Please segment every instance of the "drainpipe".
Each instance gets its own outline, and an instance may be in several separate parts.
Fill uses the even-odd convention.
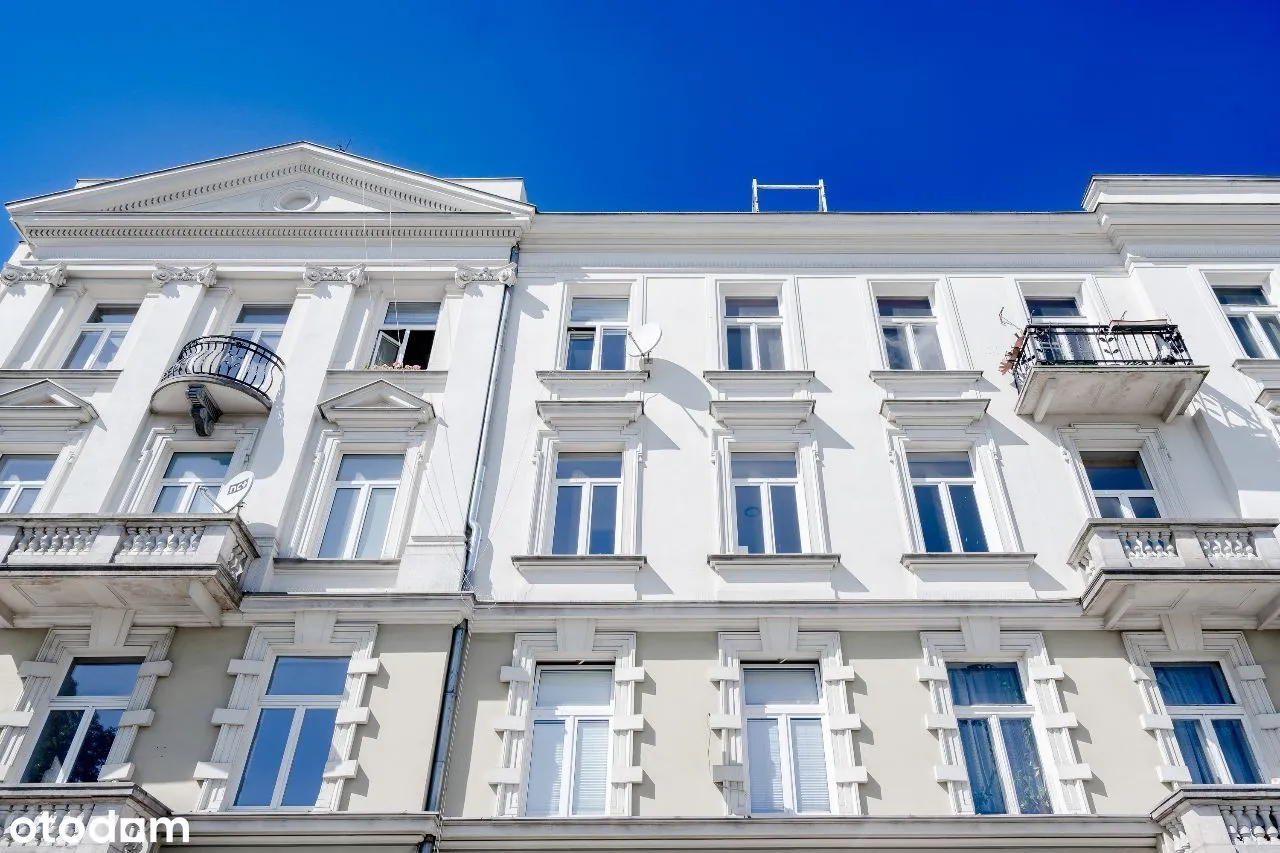
[[[461,580],[461,591],[472,592],[481,534],[478,514],[486,466],[488,441],[496,388],[504,350],[511,297],[511,285],[504,285],[500,313],[483,412],[467,514],[464,568]],[[439,812],[458,690],[464,666],[469,623],[464,619],[453,630],[433,751],[433,762],[424,810],[428,812]],[[513,266],[512,284],[518,277],[519,243],[512,247],[509,261]],[[420,853],[431,853],[435,843],[433,839],[425,839],[419,847]]]

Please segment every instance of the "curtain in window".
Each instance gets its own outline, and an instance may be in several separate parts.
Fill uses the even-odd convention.
[[[960,719],[958,725],[976,814],[1002,814],[1007,811],[992,739],[987,719]]]
[[[748,706],[814,704],[818,703],[818,690],[815,671],[807,667],[793,668],[753,668],[744,670],[744,704]]]
[[[1182,758],[1190,773],[1192,784],[1213,784],[1217,782],[1209,760],[1198,721],[1184,719],[1173,721],[1175,738],[1178,744]]]
[[[947,667],[954,705],[961,706],[988,704],[1024,704],[1025,700],[1016,664],[973,664]]]
[[[783,812],[785,806],[783,795],[780,744],[777,719],[753,719],[747,721],[747,755],[749,768],[750,805],[752,814]]]
[[[1001,730],[1020,812],[1024,814],[1050,814],[1053,810],[1043,775],[1031,723],[1029,719],[1004,719],[1001,723]]]
[[[619,298],[576,297],[572,300],[570,322],[578,323],[597,322],[626,322],[628,313],[628,298]]]
[[[1215,663],[1187,664],[1159,665],[1154,667],[1158,687],[1166,705],[1187,705],[1232,704],[1232,698],[1221,670]]]
[[[826,813],[830,811],[829,789],[827,777],[825,749],[821,719],[791,719],[791,743],[796,806],[796,811],[802,813]]]
[[[1262,780],[1246,738],[1242,721],[1237,719],[1214,719],[1212,725],[1231,777],[1231,782],[1235,784],[1259,784]]]

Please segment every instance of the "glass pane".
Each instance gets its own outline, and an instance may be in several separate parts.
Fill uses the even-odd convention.
[[[1215,784],[1217,780],[1210,764],[1201,729],[1198,721],[1191,719],[1173,720],[1175,738],[1183,761],[1190,773],[1192,784]]]
[[[336,720],[336,708],[310,708],[305,711],[298,739],[295,747],[281,804],[283,806],[315,806],[322,783],[324,770],[331,750]]]
[[[561,480],[572,479],[615,479],[621,477],[622,457],[620,453],[561,453],[557,455],[556,478]]]
[[[7,455],[0,458],[0,482],[22,481],[32,483],[41,483],[46,480],[57,458],[55,455]]]
[[[79,726],[84,712],[80,710],[51,710],[48,716],[23,777],[23,783],[52,783],[57,782],[68,752]]]
[[[555,513],[551,549],[551,554],[578,554],[581,512],[582,493],[583,487],[563,485],[557,488]]]
[[[594,348],[594,331],[587,332],[570,332],[566,360],[566,370],[590,370],[592,366],[592,360]]]
[[[398,481],[403,468],[404,457],[400,454],[347,454],[342,457],[337,476],[338,482],[389,481]]]
[[[141,661],[93,660],[78,660],[73,663],[60,688],[58,695],[63,697],[82,696],[128,697],[133,692]]]
[[[0,511],[4,511],[9,494],[11,490],[10,488],[0,488]],[[22,510],[11,509],[7,511],[18,512]]]
[[[774,326],[757,327],[757,339],[759,351],[759,370],[783,370],[785,366],[781,328]]]
[[[900,326],[883,326],[882,333],[884,338],[888,365],[890,369],[901,370],[908,370],[913,369],[909,348],[906,329]]]
[[[401,330],[382,330],[378,334],[375,344],[373,357],[371,362],[373,366],[392,365],[400,361],[400,349],[405,333]]]
[[[624,297],[620,298],[576,297],[572,300],[570,316],[570,323],[626,322],[628,317],[628,299]]]
[[[932,325],[919,324],[910,326],[914,339],[918,362],[917,368],[924,370],[941,370],[945,367],[936,327]]]
[[[961,543],[961,547],[964,552],[985,552],[989,550],[980,515],[974,486],[967,484],[950,484],[948,490],[952,505],[953,514]]]
[[[725,328],[726,340],[726,348],[727,368],[731,370],[747,370],[754,369],[751,352],[750,328],[745,326],[729,326]]]
[[[100,369],[104,369],[111,366],[120,347],[125,337],[125,331],[113,331],[108,334],[98,354],[90,366]]]
[[[952,551],[950,538],[943,512],[940,488],[935,485],[917,485],[913,487],[925,550],[932,553]]]
[[[1259,287],[1225,287],[1213,289],[1221,305],[1267,305],[1268,303],[1263,289]]]
[[[768,478],[793,479],[798,475],[795,453],[767,453],[733,452],[731,456],[731,476],[736,479]]]
[[[63,366],[66,369],[85,369],[89,367],[89,363],[102,331],[88,331],[81,333]]]
[[[603,815],[606,811],[608,787],[609,721],[604,720],[580,721],[577,726],[574,754],[574,776],[571,789],[571,815]]]
[[[751,667],[742,669],[744,705],[749,706],[786,705],[813,705],[819,702],[819,691],[816,671],[811,667]]]
[[[188,487],[175,485],[162,486],[152,511],[159,513],[177,513],[182,511],[182,502]]]
[[[273,351],[278,350],[282,334],[279,332],[262,332],[258,337],[258,343],[267,348]],[[256,370],[265,372],[267,361],[261,356],[254,356],[253,363]]]
[[[771,485],[770,494],[773,528],[774,553],[783,554],[799,554],[802,550],[796,491],[793,485]]]
[[[1118,497],[1098,496],[1096,498],[1100,515],[1103,518],[1125,518],[1122,503]]]
[[[282,768],[284,752],[291,728],[295,710],[282,708],[262,709],[258,722],[235,802],[236,806],[270,806],[278,776]]]
[[[1262,351],[1255,339],[1246,316],[1228,316],[1229,322],[1247,356],[1251,358],[1259,358],[1263,357]]]
[[[226,476],[233,453],[176,452],[172,454],[164,475],[165,479],[219,480]]]
[[[358,538],[354,557],[365,559],[381,557],[385,548],[390,518],[396,495],[396,488],[379,487],[371,489],[365,511],[362,527]]]
[[[615,532],[617,517],[617,487],[613,485],[596,485],[591,490],[591,502],[588,537],[588,554],[613,554],[615,550]]]
[[[119,709],[97,710],[91,720],[67,780],[71,783],[97,782],[101,769],[105,765],[116,735],[123,710]]]
[[[205,486],[201,485],[196,487],[194,491],[192,502],[189,512],[194,513],[216,513],[220,511],[214,503],[214,499],[220,489],[210,486]]]
[[[983,664],[954,665],[948,666],[948,674],[954,705],[962,707],[974,705],[1001,704],[1026,704],[1018,669],[1016,664]]]
[[[1091,451],[1082,453],[1081,457],[1091,486],[1095,491],[1118,491],[1127,490],[1150,491],[1152,487],[1146,473],[1139,454],[1135,451],[1121,452],[1105,452]]]
[[[764,534],[761,487],[757,486],[735,486],[735,498],[737,542],[740,551],[745,549],[747,553],[764,553]]]
[[[967,453],[963,452],[913,452],[907,454],[909,473],[913,479],[959,478],[966,479],[973,476],[971,461]]]
[[[284,325],[288,318],[292,305],[278,305],[252,304],[242,306],[237,319],[238,323],[248,325]]]
[[[1273,353],[1280,354],[1280,320],[1274,315],[1264,314],[1255,315],[1258,323],[1261,328],[1264,335],[1271,347]]]
[[[1069,297],[1064,298],[1027,298],[1026,302],[1028,313],[1032,320],[1059,318],[1077,318],[1081,316],[1076,299]]]
[[[439,308],[439,303],[392,301],[388,306],[385,322],[389,326],[433,326],[438,322]]]
[[[1211,705],[1234,704],[1229,688],[1220,667],[1214,663],[1173,663],[1153,666],[1158,688],[1166,705]]]
[[[879,297],[877,303],[879,316],[886,317],[931,317],[932,313],[930,300],[926,297]]]
[[[553,708],[570,706],[606,708],[612,706],[613,684],[613,672],[611,668],[597,667],[539,669],[535,708]]]
[[[1160,518],[1160,512],[1153,497],[1146,496],[1130,496],[1129,500],[1135,518],[1141,518],[1145,519]]]
[[[725,299],[725,317],[773,317],[778,316],[778,301],[776,297],[731,297]]]
[[[1000,723],[1006,754],[1010,767],[1019,810],[1023,814],[1051,814],[1053,810],[1043,775],[1030,719],[1005,719]]]
[[[750,778],[750,810],[754,814],[782,812],[786,807],[783,796],[781,754],[777,719],[749,719],[747,723],[747,756]]]
[[[530,752],[528,776],[525,794],[524,812],[526,816],[537,817],[555,816],[559,814],[561,785],[563,772],[565,728],[561,721],[535,721],[533,725]]]
[[[958,725],[967,772],[973,796],[975,812],[979,814],[1002,814],[1007,812],[991,735],[987,719],[960,719]]]
[[[340,558],[345,556],[344,551],[354,518],[359,490],[352,488],[339,488],[335,490],[331,508],[321,543],[317,555],[323,558]]]
[[[116,325],[127,325],[131,323],[137,312],[137,306],[129,305],[98,305],[92,313],[89,322]]]
[[[604,330],[602,334],[601,359],[600,370],[623,370],[626,366],[626,332],[622,330]]]
[[[40,492],[40,488],[25,488],[20,491],[15,500],[12,512],[17,513],[23,513],[30,512],[33,507]]]
[[[800,813],[826,813],[830,811],[830,802],[822,724],[821,719],[791,719],[791,744],[796,811]]]
[[[349,659],[345,657],[315,657],[289,656],[276,659],[267,693],[273,695],[342,696],[344,691],[346,675],[349,667]]]
[[[1232,784],[1259,784],[1263,782],[1247,740],[1242,721],[1238,719],[1216,719],[1211,722],[1225,761],[1228,767]]]

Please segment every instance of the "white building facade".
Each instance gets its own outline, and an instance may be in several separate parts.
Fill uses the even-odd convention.
[[[713,849],[1079,849],[1213,851],[1280,845],[1280,720],[1268,686],[1280,678],[1280,433],[1280,181],[1243,178],[1096,177],[1078,214],[539,214],[516,179],[441,180],[301,143],[17,202],[7,208],[24,241],[4,270],[0,306],[0,618],[0,763],[10,815],[48,804],[188,817],[196,847],[382,850]],[[213,495],[244,470],[256,478],[242,507],[223,513]]]

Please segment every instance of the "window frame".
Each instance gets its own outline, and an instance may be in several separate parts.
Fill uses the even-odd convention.
[[[119,511],[128,514],[151,514],[159,496],[164,472],[174,452],[232,452],[232,457],[224,482],[246,470],[261,428],[225,423],[216,424],[210,437],[200,437],[191,425],[166,423],[152,428],[145,441],[142,455],[119,501]]]
[[[420,370],[429,370],[437,349],[437,339],[441,337],[442,322],[445,309],[445,299],[415,298],[406,299],[390,298],[379,301],[381,319],[374,323],[371,340],[367,349],[369,355],[363,362],[364,368],[374,370],[385,369],[395,364],[403,365],[404,354],[412,331],[430,331],[432,335],[431,347],[426,363],[419,365]],[[393,304],[401,303],[433,304],[437,306],[435,322],[430,324],[421,323],[389,324],[386,318]],[[398,344],[397,359],[389,364],[378,364],[376,360],[383,333],[388,330],[405,330],[404,338]]]
[[[816,436],[811,430],[745,427],[736,429],[718,429],[713,431],[714,450],[713,463],[718,515],[717,546],[720,554],[737,555],[737,507],[731,467],[731,455],[736,452],[795,453],[799,483],[797,498],[802,554],[825,554],[830,552],[830,540],[819,460],[821,453]],[[794,555],[775,555],[782,560]]]
[[[915,511],[913,520],[916,528],[917,541],[924,553],[949,553],[953,554],[980,553],[992,553],[990,531],[994,520],[985,489],[979,482],[978,469],[972,447],[961,450],[947,451],[908,449],[905,454],[906,474]],[[966,551],[963,546],[950,489],[952,485],[969,485],[973,489],[985,546],[984,550]],[[930,552],[927,548],[923,522],[916,490],[919,485],[936,487],[940,497],[946,534],[951,547],[945,551]],[[917,477],[910,472],[910,463],[912,455],[926,455],[932,453],[964,453],[968,460],[971,472],[968,477]]]
[[[789,356],[782,293],[762,294],[733,292],[720,294],[719,306],[721,351],[721,360],[727,370],[734,370],[753,373],[769,370],[786,370],[791,360]],[[729,363],[728,342],[728,330],[732,327],[745,327],[749,329],[750,352],[750,367],[732,368]],[[760,367],[759,331],[761,327],[777,328],[779,340],[782,348],[782,366],[766,368]],[[735,299],[773,299],[777,307],[777,314],[768,316],[729,317],[727,302]]]
[[[622,457],[622,470],[618,496],[613,556],[637,555],[641,553],[641,529],[638,514],[645,456],[645,448],[641,431],[633,425],[621,428],[577,428],[539,431],[534,460],[536,468],[534,498],[527,538],[527,554],[550,556],[557,498],[556,479],[556,462],[562,453],[620,453]],[[559,555],[581,560],[611,555]]]
[[[1253,360],[1280,359],[1280,351],[1264,331],[1259,320],[1259,315],[1266,315],[1274,318],[1280,323],[1280,306],[1275,305],[1266,282],[1259,281],[1255,283],[1228,283],[1210,284],[1213,299],[1221,311],[1226,321],[1230,335],[1234,341],[1242,358]],[[1261,294],[1265,303],[1259,305],[1228,305],[1221,302],[1218,296],[1219,290],[1258,290]],[[1232,317],[1243,317],[1253,344],[1259,351],[1259,355],[1250,355],[1240,333],[1232,323]]]
[[[160,512],[154,508],[166,487],[182,487],[183,491],[179,504],[181,508],[173,511],[182,514],[192,513],[191,507],[201,489],[209,493],[209,487],[213,486],[209,499],[215,513],[219,511],[213,501],[221,487],[230,479],[231,466],[235,460],[235,450],[225,451],[203,448],[199,450],[171,450],[161,472],[156,493],[156,498],[152,505],[152,512]],[[175,455],[180,453],[187,454],[225,454],[229,456],[227,472],[221,479],[215,482],[200,480],[187,480],[179,478],[168,478],[164,474]]]
[[[738,487],[753,487],[759,490],[762,515],[761,521],[764,539],[764,550],[758,553],[769,555],[805,554],[813,552],[810,547],[808,526],[801,522],[806,516],[806,505],[798,450],[774,451],[731,449],[728,454],[727,461],[729,469],[732,536],[733,549],[728,553],[743,554],[751,552],[740,550],[746,546],[739,545]],[[774,523],[772,487],[789,485],[794,489],[797,514],[796,525],[800,537],[799,550],[795,552],[779,552],[776,547],[777,529]],[[735,455],[749,455],[758,453],[791,454],[797,470],[794,477],[736,477],[733,472],[733,460]]]
[[[742,712],[744,747],[743,755],[744,779],[747,802],[751,803],[750,737],[749,725],[752,720],[764,719],[777,721],[779,736],[779,757],[782,770],[783,808],[780,812],[763,812],[759,814],[810,815],[836,813],[835,792],[831,779],[833,771],[831,733],[826,720],[826,708],[823,700],[822,677],[817,661],[810,663],[773,663],[763,662],[742,664],[743,686],[743,703]],[[822,732],[825,770],[828,782],[827,812],[800,812],[797,808],[794,769],[795,754],[792,746],[790,722],[795,719],[818,719]],[[747,705],[745,697],[745,685],[748,671],[772,669],[806,670],[812,673],[815,684],[816,699],[812,705],[785,704]]]
[[[142,307],[140,303],[109,302],[95,300],[90,306],[84,320],[77,325],[63,356],[59,363],[60,369],[84,371],[103,370],[117,370],[121,368],[115,366],[123,357],[130,332],[135,326]],[[113,331],[120,331],[121,325],[92,321],[95,312],[103,308],[119,309],[131,306],[134,310],[133,316],[129,323],[123,326],[124,333],[110,362],[103,364],[97,363],[105,343]],[[83,337],[92,333],[98,333],[98,340],[85,367],[70,367],[69,363]]]
[[[1082,452],[1137,452],[1155,493],[1156,502],[1162,518],[1183,518],[1190,517],[1182,494],[1169,461],[1171,457],[1158,428],[1141,427],[1131,424],[1073,424],[1056,430],[1061,446],[1075,476],[1077,491],[1087,518],[1102,518],[1083,460]]]
[[[541,554],[554,555],[554,540],[562,487],[580,487],[577,546],[573,552],[562,556],[604,556],[618,554],[623,520],[623,494],[626,476],[625,450],[576,451],[561,448],[556,450],[550,465],[552,481],[550,499],[547,503],[548,518],[544,526],[545,532]],[[593,500],[595,489],[599,486],[611,486],[615,488],[615,509],[613,525],[613,541],[610,551],[595,553],[590,551],[591,524],[593,519]],[[558,476],[559,461],[563,455],[576,453],[592,453],[617,455],[619,460],[619,473],[617,477],[578,477],[562,478]]]
[[[531,746],[535,726],[540,722],[558,721],[564,724],[565,735],[560,780],[560,800],[555,814],[534,816],[543,818],[596,817],[597,815],[577,814],[573,812],[572,791],[576,773],[576,750],[579,722],[603,722],[610,727],[614,716],[615,693],[612,666],[548,662],[536,665],[531,691],[528,735]],[[538,707],[536,698],[542,676],[548,671],[571,671],[586,668],[606,672],[610,675],[610,702],[608,706],[577,705],[556,706],[552,708]],[[531,748],[525,751],[523,772],[524,780],[520,805],[520,816],[527,816],[532,752]],[[608,747],[606,770],[606,813],[607,807],[608,781],[614,760],[613,750]]]
[[[1112,498],[1119,502],[1122,512],[1120,519],[1138,519],[1132,504],[1132,497],[1149,497],[1155,505],[1157,513],[1156,518],[1165,518],[1159,495],[1140,451],[1132,451],[1137,457],[1143,474],[1151,485],[1150,489],[1095,489],[1090,481],[1090,493],[1093,499],[1094,506],[1100,517],[1108,517],[1102,515],[1099,502],[1099,498]],[[1084,450],[1080,452],[1081,462],[1087,477],[1089,468],[1084,456],[1090,453],[1108,452],[1106,451]],[[1126,451],[1110,451],[1114,452],[1128,452]]]
[[[2,470],[4,459],[16,457],[51,457],[49,472],[42,481],[26,480],[0,480],[0,491],[5,492],[0,498],[0,515],[23,514],[14,510],[19,495],[32,488],[36,488],[36,495],[30,508],[22,512],[36,512],[41,505],[59,463],[60,455],[56,453],[12,452],[0,444],[0,468]]]
[[[568,307],[560,367],[567,371],[586,373],[602,371],[601,363],[603,359],[603,341],[606,332],[622,331],[624,339],[630,335],[631,300],[629,295],[619,295],[571,293],[567,297]],[[575,321],[572,319],[574,302],[579,299],[586,300],[604,299],[621,300],[626,302],[626,318],[620,320]],[[590,333],[592,341],[592,353],[590,367],[583,369],[573,369],[568,366],[570,349],[575,335]],[[631,359],[626,340],[623,341],[623,366],[607,370],[626,370]]]
[[[395,509],[401,502],[401,492],[408,463],[407,452],[350,451],[344,450],[338,453],[337,463],[327,489],[327,499],[322,502],[323,510],[319,519],[319,528],[313,556],[317,559],[343,561],[385,559],[391,542]],[[349,456],[385,456],[399,455],[401,459],[400,474],[394,482],[395,491],[382,544],[376,556],[361,557],[354,555],[368,520],[368,508],[373,490],[379,488],[386,489],[392,480],[355,480],[345,481],[337,479],[344,459]],[[355,510],[352,516],[352,525],[344,536],[340,556],[320,556],[320,549],[329,529],[329,523],[339,491],[353,488],[357,491]]]
[[[932,292],[919,296],[878,294],[873,294],[877,325],[880,331],[881,356],[887,369],[916,371],[929,370],[947,370],[947,355],[942,342],[941,325],[938,319]],[[922,299],[927,300],[930,314],[926,316],[885,316],[880,313],[880,303],[881,299]],[[921,360],[916,342],[915,326],[928,326],[932,328],[941,362],[941,366],[934,368],[921,367]],[[893,368],[890,363],[888,340],[884,332],[887,325],[905,330],[904,335],[907,345],[908,356],[911,366],[906,368]]]
[[[973,369],[974,364],[963,329],[958,320],[958,309],[949,277],[926,278],[912,277],[905,278],[874,276],[866,278],[864,327],[870,349],[869,355],[873,362],[878,364],[877,370],[893,371],[904,374],[922,372],[914,368],[910,371],[891,367],[880,321],[890,319],[879,315],[879,299],[884,298],[928,299],[945,371]],[[928,318],[903,318],[909,321]]]
[[[1217,734],[1211,723],[1216,720],[1237,720],[1241,723],[1254,765],[1258,765],[1257,752],[1250,726],[1248,713],[1229,683],[1218,661],[1161,660],[1152,662],[1152,668],[1165,664],[1180,663],[1200,663],[1218,666],[1233,702],[1225,704],[1189,705],[1172,705],[1161,695],[1172,721],[1187,720],[1195,721],[1216,779],[1205,784],[1263,784],[1248,782],[1236,782],[1231,779],[1231,770],[1225,759]],[[1181,748],[1178,744],[1179,753],[1183,760],[1183,766],[1187,766],[1186,758],[1181,756]],[[1261,777],[1262,769],[1260,765],[1255,767]],[[1176,733],[1174,741],[1177,746]]]

